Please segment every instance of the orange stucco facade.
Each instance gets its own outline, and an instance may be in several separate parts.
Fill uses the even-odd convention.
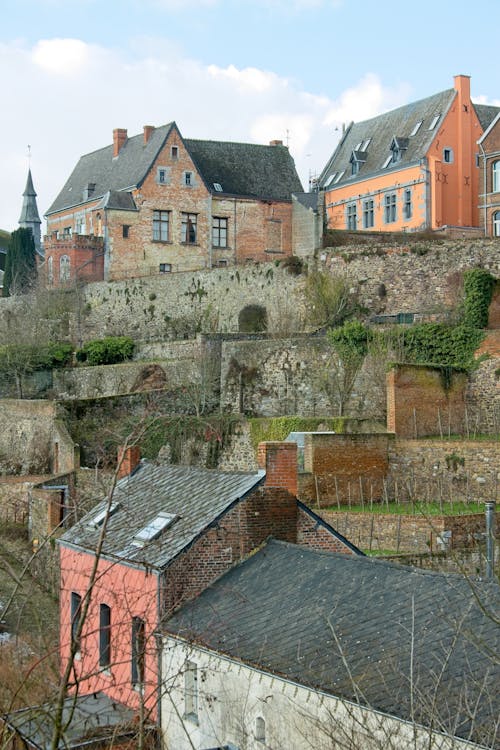
[[[476,143],[482,132],[482,128],[470,98],[470,80],[468,76],[456,76],[454,80],[455,95],[434,136],[430,146],[418,161],[395,168],[351,179],[349,183],[325,188],[325,205],[329,228],[384,231],[414,231],[446,227],[479,227],[478,199],[479,187],[479,172],[476,160],[477,147]],[[386,196],[393,196],[394,206],[391,212],[386,211]],[[388,133],[388,149],[391,137],[398,134]],[[366,210],[371,210],[372,214],[367,221]],[[357,219],[353,227],[353,215]],[[351,211],[351,223],[348,215]]]

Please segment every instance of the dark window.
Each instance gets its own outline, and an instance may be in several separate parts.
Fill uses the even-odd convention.
[[[155,210],[153,213],[153,241],[161,241],[165,242],[169,240],[170,211]]]
[[[213,217],[212,222],[212,243],[214,247],[220,247],[224,248],[227,247],[227,240],[228,220],[227,218]]]
[[[122,225],[122,234],[123,238],[129,238],[130,226],[131,225]]]
[[[193,184],[192,176],[192,172],[188,171],[184,173],[184,183],[185,185],[190,186]]]
[[[71,610],[71,632],[72,646],[77,652],[80,651],[80,641],[77,635],[79,625],[81,609],[81,604],[82,598],[77,592],[71,592],[71,600],[70,604]]]
[[[186,244],[195,244],[197,240],[197,215],[189,213],[182,213],[181,236],[181,241]]]
[[[99,666],[101,667],[108,668],[111,663],[111,610],[109,606],[105,604],[100,604],[99,621]]]
[[[453,161],[453,152],[451,148],[444,148],[443,151],[443,161],[446,163],[452,163]]]
[[[390,193],[385,196],[384,209],[385,207],[385,215],[384,213],[386,223],[392,223],[396,221],[397,214],[396,209],[396,193]]]
[[[363,228],[370,228],[374,227],[374,202],[372,198],[368,200],[364,201],[363,208]]]
[[[347,230],[357,230],[357,209],[356,204],[351,204],[347,206]]]
[[[162,273],[170,273],[172,269],[172,267],[170,263],[160,263],[159,266],[159,272]]]
[[[166,172],[164,169],[160,169],[158,175],[158,179],[160,183],[165,183],[166,181]]]
[[[406,189],[404,192],[403,213],[405,219],[410,219],[412,216],[412,194],[410,189]]]
[[[145,669],[145,648],[146,644],[145,637],[145,622],[139,617],[132,617],[132,624],[131,657],[131,677],[133,685],[141,685],[144,683]]]
[[[177,158],[178,160],[178,146],[174,146],[171,146],[171,158],[176,160]]]

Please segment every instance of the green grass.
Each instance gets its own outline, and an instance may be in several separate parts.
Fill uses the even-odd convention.
[[[340,512],[365,513],[403,515],[421,515],[428,516],[473,514],[484,512],[483,504],[469,503],[456,501],[451,503],[443,501],[442,505],[438,502],[430,503],[398,503],[392,502],[388,504],[382,503],[374,504],[371,508],[369,502],[362,505],[341,505]],[[329,511],[339,511],[339,507],[332,505],[325,509]]]

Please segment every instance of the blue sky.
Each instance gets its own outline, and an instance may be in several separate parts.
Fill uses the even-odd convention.
[[[0,81],[4,108],[0,120],[0,161],[3,173],[0,207],[0,227],[12,230],[17,226],[28,165],[27,148],[31,144],[31,164],[41,215],[49,207],[80,155],[111,143],[113,127],[124,127],[132,135],[141,132],[144,124],[160,125],[175,119],[185,137],[262,142],[277,138],[288,143],[306,190],[309,176],[320,172],[335,146],[343,122],[363,119],[452,86],[455,73],[470,74],[474,100],[500,104],[496,41],[500,20],[500,0],[422,0],[406,3],[375,3],[369,0],[100,0],[0,0]]]

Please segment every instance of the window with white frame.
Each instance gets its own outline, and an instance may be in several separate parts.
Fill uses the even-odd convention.
[[[397,199],[396,193],[389,193],[385,195],[384,204],[384,215],[385,223],[392,223],[396,221],[397,217],[396,203]]]
[[[363,204],[363,228],[370,228],[374,227],[374,199],[366,199]]]
[[[171,177],[170,173],[171,171],[169,167],[163,166],[159,166],[157,169],[157,178],[156,180],[158,184],[164,184],[166,185],[170,184],[170,177]]]
[[[59,263],[59,277],[60,281],[66,281],[70,280],[71,274],[71,266],[70,257],[67,255],[61,255]]]
[[[170,211],[158,210],[153,210],[153,241],[166,242],[170,240]]]
[[[422,124],[422,123],[421,119],[420,121],[416,122],[411,132],[410,133],[410,137],[416,135],[420,128]]]
[[[500,160],[498,160],[493,163],[492,168],[492,192],[500,192]]]
[[[193,721],[197,721],[198,715],[198,671],[197,664],[191,661],[187,660],[184,666],[184,697],[185,711],[184,709],[185,718],[189,719]]]
[[[224,217],[213,217],[212,222],[212,243],[214,247],[225,248],[227,247],[228,223],[228,219]]]
[[[194,175],[192,171],[185,171],[183,174],[183,182],[185,186],[193,186],[194,184]]]
[[[492,224],[493,236],[498,237],[500,237],[500,211],[498,211],[493,214],[492,220]]]
[[[357,208],[355,203],[347,205],[347,218],[346,225],[348,230],[357,230]]]
[[[412,216],[412,193],[411,189],[407,188],[404,192],[403,199],[403,214],[405,219],[410,219]]]
[[[172,267],[171,263],[159,263],[159,272],[163,274],[167,273],[171,273],[172,269]]]
[[[443,149],[443,162],[446,163],[453,163],[453,151],[452,149],[447,147]]]
[[[181,242],[185,244],[196,244],[197,240],[197,214],[183,212],[181,215]]]

